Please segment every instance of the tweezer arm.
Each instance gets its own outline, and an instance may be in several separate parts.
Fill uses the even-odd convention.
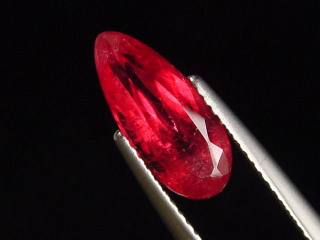
[[[320,238],[320,220],[317,214],[303,196],[277,164],[256,139],[234,114],[209,86],[198,76],[191,76],[189,78],[200,94],[225,126],[243,151],[261,174],[264,180],[267,182],[278,198],[283,204],[302,231],[307,238],[316,240]],[[174,237],[179,240],[199,240],[201,239],[194,231],[191,225],[187,223],[185,217],[179,212],[177,207],[173,204],[168,196],[162,189],[160,185],[154,178],[150,171],[146,167],[142,159],[138,157],[136,152],[129,144],[126,138],[118,131],[114,137],[116,144],[123,155],[129,166],[160,216]]]
[[[235,115],[210,87],[198,76],[189,76],[190,80],[198,91],[204,98],[207,104],[212,107],[213,112],[217,115],[243,151],[261,174],[264,180],[268,183],[270,187],[275,193],[278,198],[283,204],[297,224],[301,229],[306,237],[310,239],[320,239],[320,222],[319,217],[315,211],[278,165],[249,131]]]
[[[184,216],[180,213],[178,209],[173,203],[170,199],[168,195],[164,192],[158,181],[155,180],[152,174],[146,167],[142,159],[138,157],[136,151],[130,145],[127,139],[118,131],[114,134],[114,139],[118,147],[125,159],[131,170],[135,176],[156,210],[171,233],[175,239],[182,240],[202,240],[195,232],[192,226],[188,224]]]

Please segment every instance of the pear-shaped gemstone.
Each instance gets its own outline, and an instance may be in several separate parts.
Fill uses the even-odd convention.
[[[229,140],[225,130],[218,119],[188,79],[184,76],[167,61],[152,49],[135,39],[122,33],[112,32],[103,32],[97,38],[95,44],[95,58],[98,75],[109,106],[122,134],[126,137],[158,181],[171,190],[185,197],[195,199],[202,199],[211,197],[221,192],[229,180],[232,162],[232,155]]]

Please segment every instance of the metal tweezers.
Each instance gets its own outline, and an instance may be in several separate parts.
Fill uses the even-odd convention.
[[[205,102],[209,105],[233,138],[239,145],[242,151],[246,154],[248,159],[253,163],[257,171],[260,172],[263,178],[268,184],[277,197],[283,204],[305,236],[310,239],[320,239],[320,221],[319,216],[275,161],[237,117],[210,87],[198,76],[190,76],[189,78],[194,86],[204,98]],[[191,225],[186,220],[186,219],[164,190],[145,165],[142,159],[138,157],[135,149],[131,147],[127,139],[118,131],[114,134],[114,140],[130,168],[161,218],[175,239],[184,240],[201,240],[200,236],[196,233]]]

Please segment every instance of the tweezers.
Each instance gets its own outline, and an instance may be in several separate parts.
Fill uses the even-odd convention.
[[[225,127],[235,142],[237,142],[241,149],[247,156],[248,160],[252,162],[257,170],[268,184],[270,188],[285,207],[295,221],[297,225],[302,231],[306,238],[315,240],[320,238],[320,221],[319,216],[275,161],[237,117],[220,98],[207,84],[200,76],[190,76],[189,78],[194,86],[204,98],[205,102],[209,105]],[[200,240],[201,238],[195,231],[167,194],[162,188],[160,184],[146,167],[142,159],[138,157],[136,150],[131,147],[127,139],[118,130],[114,136],[115,142],[133,173],[154,207],[175,239],[182,240]]]

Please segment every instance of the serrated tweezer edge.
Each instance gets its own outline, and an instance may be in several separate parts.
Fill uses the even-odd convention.
[[[238,144],[247,157],[254,165],[256,169],[282,203],[291,216],[307,238],[315,240],[320,239],[320,223],[319,216],[274,160],[256,139],[236,116],[212,89],[198,76],[190,76],[189,78],[197,90],[204,98],[205,102],[209,105],[233,138]],[[114,140],[136,178],[165,224],[175,239],[182,240],[201,240],[200,236],[196,233],[193,228],[162,188],[158,181],[154,178],[152,174],[146,167],[142,159],[139,158],[135,150],[130,145],[127,139],[118,131],[114,134]]]

